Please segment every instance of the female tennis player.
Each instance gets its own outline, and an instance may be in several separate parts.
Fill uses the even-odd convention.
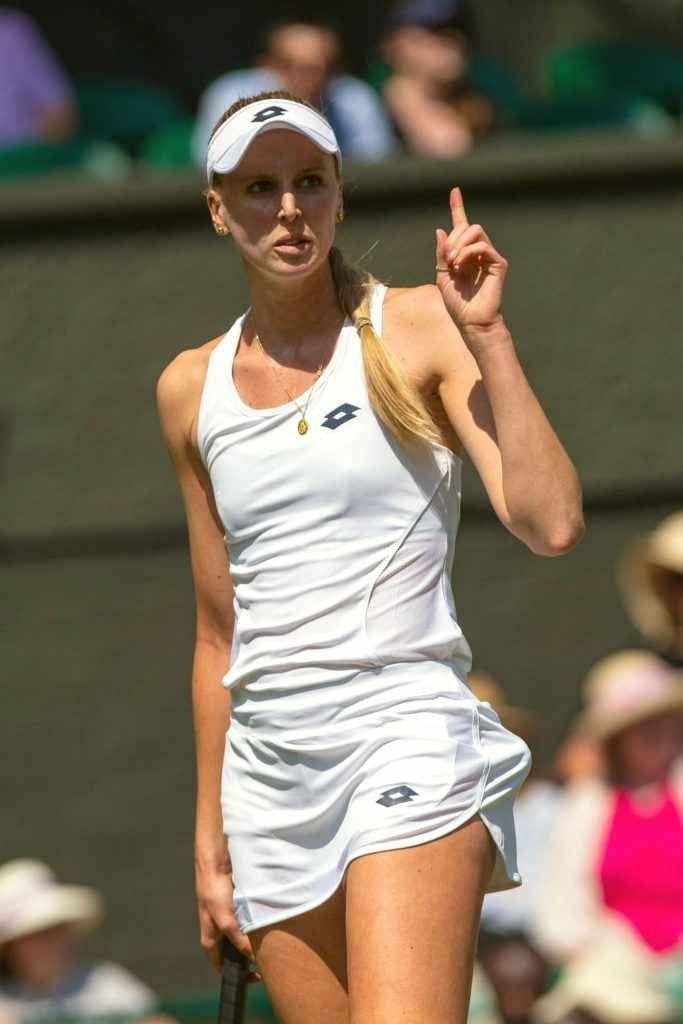
[[[223,336],[180,354],[164,371],[157,386],[160,417],[186,506],[197,607],[193,694],[197,754],[196,877],[202,945],[217,966],[222,934],[255,962],[281,1022],[338,1024],[465,1021],[482,894],[519,885],[512,808],[514,796],[529,769],[529,750],[467,686],[471,652],[457,621],[450,580],[460,501],[461,454],[473,460],[500,521],[536,554],[558,556],[576,544],[583,532],[580,491],[575,471],[525,378],[500,310],[507,265],[481,225],[469,225],[459,188],[450,193],[451,230],[436,229],[435,285],[392,289],[348,265],[334,243],[335,223],[343,217],[341,158],[332,127],[315,109],[283,91],[238,100],[217,124],[209,144],[207,202],[216,233],[231,236],[244,265],[251,303]]]

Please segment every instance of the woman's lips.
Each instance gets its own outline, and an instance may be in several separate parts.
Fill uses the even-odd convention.
[[[300,253],[310,246],[311,243],[309,239],[302,238],[297,240],[291,239],[282,241],[275,244],[275,248],[279,251],[289,253],[296,254]]]

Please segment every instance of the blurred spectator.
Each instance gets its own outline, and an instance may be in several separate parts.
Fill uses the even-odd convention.
[[[605,1022],[668,1021],[675,1013],[664,992],[663,975],[683,980],[683,677],[651,652],[628,650],[606,657],[591,670],[584,684],[585,709],[580,719],[581,730],[602,748],[605,768],[604,778],[585,779],[569,787],[549,842],[548,868],[540,887],[533,932],[540,950],[566,966],[560,984],[538,1003],[538,1016],[544,1021],[558,1021],[578,1011]]]
[[[489,130],[495,113],[489,100],[467,87],[469,41],[462,0],[402,0],[387,15],[378,50],[391,71],[383,86],[384,100],[406,148],[426,156],[444,158],[460,156],[472,148],[475,136]]]
[[[18,859],[0,866],[0,1014],[17,1024],[38,1018],[69,1018],[111,1014],[129,1015],[138,1018],[149,1015],[155,1008],[156,1000],[154,993],[123,967],[109,962],[90,964],[80,961],[80,938],[100,922],[103,910],[102,898],[91,888],[59,884],[48,866],[36,860]]]
[[[467,1024],[504,1024],[498,1010],[496,995],[487,977],[480,964],[475,962],[474,966],[468,1013]]]
[[[494,990],[501,1019],[507,1024],[525,1024],[532,1019],[533,1009],[539,998],[548,988],[549,970],[546,961],[531,944],[527,935],[523,933],[498,934],[481,931],[477,952],[478,960]]]
[[[341,72],[341,48],[338,36],[334,29],[321,23],[302,21],[282,21],[266,31],[263,49],[252,68],[230,72],[213,82],[206,90],[200,101],[193,146],[196,163],[201,165],[205,162],[207,144],[214,126],[224,112],[236,99],[275,89],[285,89],[320,108],[332,125],[344,156],[361,161],[379,161],[394,149],[396,142],[387,116],[375,90],[364,81]]]
[[[556,987],[536,1002],[533,1017],[535,1024],[674,1024],[681,1019],[679,1000],[670,985],[667,974],[655,957],[644,954],[634,938],[624,931],[611,933],[607,932],[574,959]],[[680,960],[677,969],[680,974]]]
[[[650,534],[630,545],[623,555],[618,566],[618,578],[624,602],[632,620],[647,646],[651,647],[674,665],[683,665],[683,510],[666,517]]]
[[[565,738],[561,743],[555,755],[553,767],[555,776],[561,784],[566,785],[574,784],[586,779],[591,779],[602,776],[605,771],[605,763],[601,746],[591,738],[583,733],[578,723],[572,723]]]
[[[522,887],[500,893],[489,894],[485,897],[482,913],[482,930],[498,933],[527,934],[531,924],[532,910],[536,902],[538,879],[546,846],[545,839],[554,823],[562,792],[554,782],[544,777],[535,758],[534,743],[537,732],[537,716],[530,710],[508,704],[504,691],[490,675],[482,672],[470,673],[468,684],[479,700],[488,702],[498,714],[504,726],[523,738],[530,748],[534,757],[531,771],[515,802],[515,817],[518,848],[518,859],[523,880]]]
[[[538,725],[537,716],[530,710],[509,704],[501,687],[487,673],[477,672],[469,675],[468,684],[478,699],[489,703],[498,714],[504,726],[522,737],[529,746],[534,757],[531,771],[515,802],[515,818],[518,846],[518,860],[524,884],[516,889],[487,895],[484,900],[477,956],[482,969],[492,988],[500,1017],[507,1024],[524,1024],[529,1019],[534,1004],[548,986],[548,965],[532,944],[529,935],[546,845],[546,838],[554,825],[560,798],[560,788],[542,774],[535,756],[534,746]]]
[[[63,140],[75,132],[77,117],[69,83],[55,56],[28,15],[8,7],[0,7],[0,147],[33,142]]]

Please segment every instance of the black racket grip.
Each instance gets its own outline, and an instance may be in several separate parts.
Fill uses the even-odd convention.
[[[224,936],[221,943],[221,955],[222,959],[220,996],[218,1016],[218,1024],[240,1024],[244,1021],[247,990],[247,979],[249,972],[249,961],[247,957],[240,953],[230,941]]]

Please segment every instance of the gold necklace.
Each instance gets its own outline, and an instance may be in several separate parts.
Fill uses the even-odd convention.
[[[254,337],[264,355],[268,360],[272,367],[278,382],[286,392],[291,401],[293,401],[299,411],[301,417],[297,425],[298,433],[303,436],[309,429],[305,414],[314,389],[322,373],[323,367],[322,362],[319,366],[316,372],[313,384],[309,390],[308,396],[303,411],[295,398],[288,389],[280,376],[275,362],[265,351],[261,342],[259,335],[255,333]]]

